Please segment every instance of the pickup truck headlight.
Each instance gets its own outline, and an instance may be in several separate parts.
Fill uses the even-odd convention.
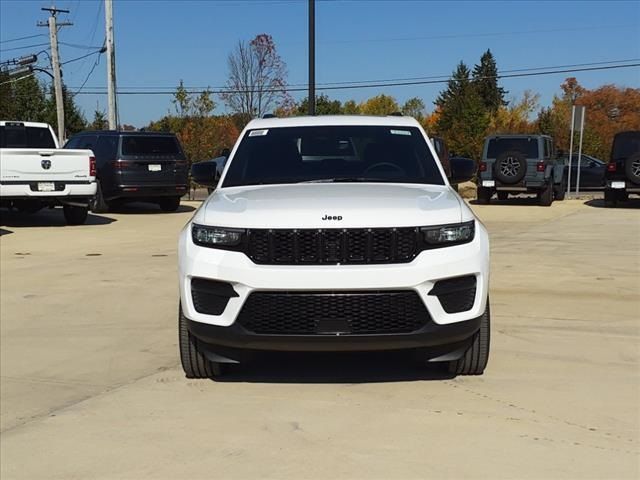
[[[422,227],[421,229],[424,240],[428,246],[434,247],[451,245],[472,242],[475,232],[475,221],[471,221],[457,224],[451,224],[438,226]]]
[[[217,227],[205,226],[194,224],[192,226],[192,238],[194,243],[200,246],[225,248],[237,246],[241,243],[244,231],[242,230]]]

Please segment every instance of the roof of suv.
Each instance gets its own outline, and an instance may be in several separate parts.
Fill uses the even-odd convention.
[[[347,125],[374,126],[392,126],[419,127],[420,125],[414,118],[405,116],[372,116],[350,115],[328,115],[326,116],[305,116],[295,117],[254,119],[245,128],[252,129],[286,127],[315,126],[343,126]]]
[[[141,131],[126,131],[104,130],[86,130],[73,135],[85,135],[89,134],[96,135],[122,135],[145,136],[175,136],[175,134],[170,132],[163,132]]]

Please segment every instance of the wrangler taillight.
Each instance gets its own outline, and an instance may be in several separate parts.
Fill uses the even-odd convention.
[[[487,169],[487,164],[484,162],[480,162],[479,165],[479,171],[481,172],[485,172]]]
[[[607,164],[607,171],[610,172],[616,172],[617,168],[617,164],[614,162],[612,162]]]
[[[90,158],[89,156],[89,175],[93,177],[95,177],[97,172],[96,169],[96,161],[95,157],[91,156]]]
[[[545,170],[545,163],[541,161],[537,163],[536,168],[537,172],[544,172]]]

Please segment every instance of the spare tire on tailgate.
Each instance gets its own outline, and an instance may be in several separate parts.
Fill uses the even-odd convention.
[[[495,165],[494,175],[496,179],[505,184],[514,184],[522,180],[526,173],[527,166],[526,159],[526,155],[522,152],[516,150],[512,150],[501,153],[497,158]]]
[[[627,158],[625,162],[625,172],[628,179],[632,182],[636,184],[640,184],[640,153],[634,153]]]

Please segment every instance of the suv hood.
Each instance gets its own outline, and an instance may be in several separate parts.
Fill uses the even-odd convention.
[[[235,187],[218,190],[201,206],[194,216],[193,222],[207,225],[243,228],[353,228],[423,226],[453,223],[474,219],[470,210],[449,186],[366,183],[330,183],[314,184],[305,184]]]

